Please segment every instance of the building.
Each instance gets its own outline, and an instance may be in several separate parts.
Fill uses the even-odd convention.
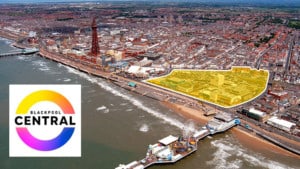
[[[259,110],[253,109],[255,108],[250,108],[249,110],[243,109],[241,111],[237,111],[237,112],[246,116],[250,118],[258,121],[263,122],[266,120],[266,113]]]
[[[282,119],[277,118],[279,117],[274,116],[272,117],[267,120],[267,124],[268,124],[279,129],[283,130],[287,132],[291,132],[293,128],[297,125],[296,124]]]

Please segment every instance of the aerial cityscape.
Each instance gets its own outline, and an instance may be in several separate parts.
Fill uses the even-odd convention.
[[[268,72],[263,70],[252,70],[248,67],[232,67],[232,70],[228,71],[224,70],[203,71],[187,70],[174,70],[167,76],[146,80],[151,84],[157,85],[158,87],[162,87],[173,90],[176,92],[180,92],[189,96],[197,98],[202,101],[206,101],[226,108],[237,106],[238,104],[242,104],[260,95],[266,88],[268,80]]]
[[[226,1],[210,3],[209,0],[185,2],[179,1],[93,1],[85,2],[67,1],[34,3],[35,1],[25,3],[14,1],[0,4],[0,44],[1,90],[4,94],[0,98],[0,107],[7,107],[7,85],[12,84],[57,84],[62,83],[71,84],[75,83],[83,86],[82,114],[83,118],[83,156],[87,159],[82,164],[58,163],[66,168],[74,168],[79,167],[128,169],[159,168],[197,168],[197,160],[206,165],[201,168],[300,168],[300,146],[300,4],[295,1],[266,1],[262,3],[256,1],[242,2]],[[24,165],[34,169],[34,162],[18,161],[10,162],[6,154],[0,154],[0,168],[19,168]],[[110,158],[102,154],[99,164],[104,166],[93,166],[96,158],[84,153],[85,148],[96,154],[107,153]],[[218,153],[216,149],[226,145],[238,146],[241,150],[235,153],[228,147]],[[4,128],[0,135],[6,136],[6,115],[0,122],[0,126]],[[94,147],[101,144],[103,152],[93,152],[93,148],[87,146],[92,143]],[[52,168],[49,164],[37,163],[38,168]],[[8,146],[5,140],[0,140],[0,148]],[[250,158],[251,152],[258,153],[256,157]],[[139,126],[139,135],[132,128]],[[210,159],[200,159],[205,155]],[[178,129],[166,129],[172,126]],[[235,142],[232,138],[240,141]]]

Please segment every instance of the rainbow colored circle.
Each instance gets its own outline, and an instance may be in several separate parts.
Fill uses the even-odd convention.
[[[66,114],[75,114],[74,110],[70,102],[64,96],[57,92],[49,90],[40,90],[32,93],[28,95],[22,100],[17,109],[16,114],[27,114],[30,108],[35,104],[39,102],[46,101],[52,102],[56,104],[61,108],[65,115]],[[73,127],[64,127],[60,134],[56,137],[52,139],[48,140],[41,140],[33,136],[26,127],[17,127],[16,129],[19,136],[25,144],[34,149],[41,151],[49,151],[54,150],[61,147],[62,146],[70,139],[74,132],[75,128]]]

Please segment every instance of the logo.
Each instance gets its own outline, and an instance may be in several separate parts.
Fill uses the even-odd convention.
[[[71,157],[81,157],[81,85],[10,85],[10,148],[9,146],[10,157],[60,157],[64,156]]]

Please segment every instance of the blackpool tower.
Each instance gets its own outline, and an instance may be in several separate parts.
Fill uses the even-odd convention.
[[[98,38],[97,31],[97,27],[96,18],[94,18],[91,26],[92,30],[92,41],[91,56],[95,57],[94,58],[93,60],[95,61],[97,56],[101,55],[100,54],[100,50]]]

